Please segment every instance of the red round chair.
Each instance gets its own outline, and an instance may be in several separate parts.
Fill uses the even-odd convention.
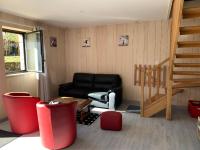
[[[76,123],[76,110],[77,102],[74,101],[74,102],[51,105],[41,102],[37,103],[37,111],[39,124],[40,134],[41,139],[44,146],[49,149],[60,149],[71,145],[75,140],[77,132]]]
[[[38,122],[36,108],[36,103],[40,101],[40,99],[32,96],[29,95],[31,94],[24,92],[11,92],[3,95],[3,100],[5,107],[6,113],[7,111],[8,118],[11,128],[12,131],[17,134],[25,134],[33,132],[38,130]]]

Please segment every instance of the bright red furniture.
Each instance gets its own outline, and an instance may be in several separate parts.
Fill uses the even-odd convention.
[[[100,123],[101,129],[107,130],[120,131],[122,128],[122,114],[118,112],[112,111],[106,111],[108,112],[103,112],[101,115],[100,119]]]
[[[40,99],[32,96],[29,95],[31,94],[24,92],[12,92],[8,93],[5,93],[3,96],[3,100],[8,117],[11,128],[14,133],[21,134],[25,134],[33,132],[38,130],[38,122],[36,108],[36,103],[40,101]]]
[[[196,118],[199,116],[200,116],[200,101],[194,100],[189,100],[188,105],[188,111],[191,117]]]
[[[39,124],[40,134],[41,139],[44,146],[49,149],[60,149],[71,145],[75,140],[77,132],[76,123],[76,110],[77,102],[74,101],[74,102],[59,104],[52,105],[46,104],[42,102],[37,103],[37,111]]]

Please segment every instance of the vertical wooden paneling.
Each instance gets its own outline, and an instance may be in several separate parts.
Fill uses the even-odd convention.
[[[124,24],[114,25],[116,24],[101,26],[84,28],[72,29],[67,29],[66,32],[66,68],[67,74],[66,72],[67,81],[72,81],[73,73],[83,71],[81,72],[102,73],[114,73],[118,74],[122,77],[123,83],[123,89],[124,99],[132,101],[135,100],[140,100],[140,88],[134,85],[134,64],[155,64],[160,62],[168,57],[169,49],[169,21],[155,21],[151,22],[135,22]],[[118,46],[118,40],[120,35],[125,35],[129,35],[129,46]],[[81,41],[87,37],[91,37],[91,47],[87,48],[81,48]]]
[[[46,60],[48,76],[49,84],[49,93],[51,98],[53,97],[57,97],[58,95],[58,85],[65,82],[66,73],[65,68],[66,70],[65,63],[66,65],[65,58],[65,34],[64,29],[44,24],[40,24],[44,29],[43,34],[44,32],[44,41],[46,56]],[[57,41],[57,47],[51,47],[50,44],[50,37],[56,37]]]
[[[34,73],[23,73],[25,74],[6,76],[6,92],[11,92],[9,91],[16,92],[28,92],[33,96],[38,96],[37,93],[38,95],[37,91],[38,87],[38,80],[36,78],[36,74]]]

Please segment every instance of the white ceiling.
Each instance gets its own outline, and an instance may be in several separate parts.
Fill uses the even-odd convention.
[[[41,21],[44,21],[51,24],[60,26],[65,27],[78,27],[92,25],[98,25],[116,23],[120,23],[138,20],[164,20],[168,18],[172,0],[0,0],[0,11],[5,12],[19,16]]]

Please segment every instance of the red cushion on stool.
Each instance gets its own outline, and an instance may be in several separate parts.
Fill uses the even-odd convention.
[[[106,111],[108,112],[104,112],[101,114],[100,121],[101,129],[108,130],[118,131],[122,129],[122,114],[118,112],[112,111]]]

